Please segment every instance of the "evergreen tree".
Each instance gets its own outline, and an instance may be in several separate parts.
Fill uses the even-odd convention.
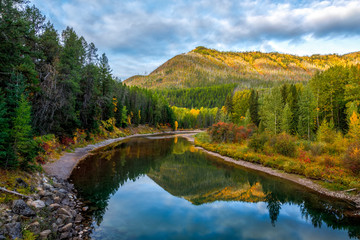
[[[291,123],[293,116],[292,118],[292,114],[291,110],[289,106],[289,104],[286,104],[283,110],[281,120],[281,130],[289,134],[291,129]]]
[[[299,135],[303,137],[307,136],[307,139],[310,140],[312,139],[313,132],[315,125],[314,126],[315,112],[315,100],[312,92],[310,88],[306,86],[300,96],[299,107],[299,114],[298,129]]]
[[[22,168],[27,168],[34,158],[36,154],[34,149],[35,147],[32,133],[31,120],[31,105],[22,93],[18,106],[15,110],[15,115],[13,119],[13,125],[11,135],[12,133],[14,143],[13,144],[13,148],[16,156],[19,160]]]
[[[298,95],[298,91],[295,85],[292,84],[290,87],[288,97],[288,103],[290,108],[292,120],[291,118],[290,131],[290,132],[292,135],[296,135],[298,130],[299,109],[299,105],[298,101],[299,97]]]
[[[281,93],[279,88],[277,87],[276,87],[271,89],[271,91],[264,96],[263,101],[261,112],[261,120],[263,123],[266,129],[274,134],[276,134],[280,132],[281,128],[280,126],[282,113],[283,109]]]
[[[225,104],[224,104],[226,111],[228,115],[231,115],[233,111],[233,100],[232,93],[229,93],[226,97]]]
[[[4,96],[4,94],[0,93],[0,130],[1,128],[0,137],[0,166],[7,168],[8,164],[9,155],[9,151],[11,151],[10,142],[10,133],[9,122],[6,103]]]
[[[258,92],[253,89],[251,89],[249,101],[249,108],[251,119],[252,122],[257,126],[259,126],[260,121],[259,114],[259,107],[258,96]]]

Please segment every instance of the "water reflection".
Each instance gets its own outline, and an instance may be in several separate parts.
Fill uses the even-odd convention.
[[[285,237],[294,237],[294,233],[282,232],[291,222],[294,232],[298,228],[305,228],[318,238],[331,239],[360,236],[360,222],[358,218],[351,218],[347,213],[352,209],[344,202],[330,200],[305,190],[301,187],[267,175],[224,164],[221,160],[201,152],[184,139],[175,137],[166,139],[152,138],[141,138],[131,139],[106,148],[80,163],[79,168],[75,169],[71,178],[82,197],[90,202],[93,220],[98,226],[93,237],[104,239],[115,234],[115,239],[124,238],[144,238],[148,239],[165,238],[232,238],[247,238],[245,233],[253,229],[251,239],[267,239],[275,233]],[[265,224],[268,223],[266,236],[257,232],[255,226]],[[153,228],[148,228],[134,225],[141,223],[149,224]],[[263,220],[264,212],[268,215],[267,220]],[[248,217],[252,222],[241,220]],[[347,235],[343,232],[338,230],[347,230]],[[238,222],[238,229],[233,225]],[[207,227],[213,231],[207,232]],[[155,222],[157,227],[151,225]],[[298,239],[304,239],[303,235]]]

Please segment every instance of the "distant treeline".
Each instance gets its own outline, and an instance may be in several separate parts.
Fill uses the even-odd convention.
[[[54,134],[60,138],[72,137],[73,133],[78,129],[83,129],[88,132],[97,132],[102,121],[110,120],[120,127],[130,123],[134,124],[148,123],[153,125],[170,123],[172,125],[174,121],[174,114],[164,99],[153,92],[135,87],[129,88],[112,76],[108,60],[105,54],[98,55],[97,49],[93,43],[89,43],[82,37],[78,36],[72,28],[68,27],[60,34],[56,31],[50,22],[45,22],[45,18],[36,7],[27,5],[25,1],[17,0],[2,1],[0,8],[0,119],[0,166],[7,168],[20,166],[24,168],[29,166],[39,151],[33,139],[35,135]]]
[[[169,104],[175,106],[179,107],[192,108],[199,108],[203,107],[208,108],[212,108],[216,107],[220,108],[224,105],[225,99],[228,94],[233,92],[237,85],[235,84],[223,84],[225,85],[220,85],[208,87],[199,87],[187,89],[169,89],[159,90],[158,93],[163,96],[168,100]]]

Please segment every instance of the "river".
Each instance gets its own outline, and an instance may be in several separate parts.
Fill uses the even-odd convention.
[[[81,197],[90,207],[89,212],[93,228],[91,237],[95,239],[251,239],[322,239],[326,240],[337,239],[356,239],[360,237],[360,219],[352,217],[347,213],[352,211],[351,205],[346,202],[325,197],[288,181],[226,163],[222,160],[198,150],[186,139],[175,136],[152,136],[132,138],[113,144],[82,161],[73,171],[70,179],[74,184]]]

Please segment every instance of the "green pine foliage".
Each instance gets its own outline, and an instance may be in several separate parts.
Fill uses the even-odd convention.
[[[202,108],[200,107],[212,108],[216,107],[220,108],[224,105],[227,95],[232,93],[236,87],[236,84],[223,84],[225,85],[220,85],[208,87],[199,87],[183,89],[168,89],[158,90],[159,94],[164,96],[168,101],[170,105],[179,107],[192,108]]]
[[[18,106],[15,110],[15,115],[12,121],[13,128],[12,129],[11,134],[13,138],[13,147],[15,155],[19,161],[21,167],[25,169],[29,167],[33,160],[36,155],[35,148],[35,144],[33,139],[33,135],[31,123],[31,106],[24,94],[22,94]]]
[[[27,1],[17,0],[1,1],[0,8],[1,15],[0,28],[0,124],[2,130],[0,137],[0,166],[6,168],[14,168],[19,166],[23,168],[31,167],[36,154],[36,147],[33,140],[34,136],[53,134],[65,142],[73,138],[73,134],[80,129],[88,134],[97,132],[103,122],[115,120],[115,126],[124,127],[129,124],[167,125],[173,127],[175,120],[175,115],[162,94],[135,87],[128,87],[112,75],[110,64],[105,54],[98,54],[96,46],[77,34],[74,29],[68,27],[59,34],[50,22],[45,23],[45,18],[35,6],[28,6]],[[230,88],[220,88],[219,93],[226,92]]]

